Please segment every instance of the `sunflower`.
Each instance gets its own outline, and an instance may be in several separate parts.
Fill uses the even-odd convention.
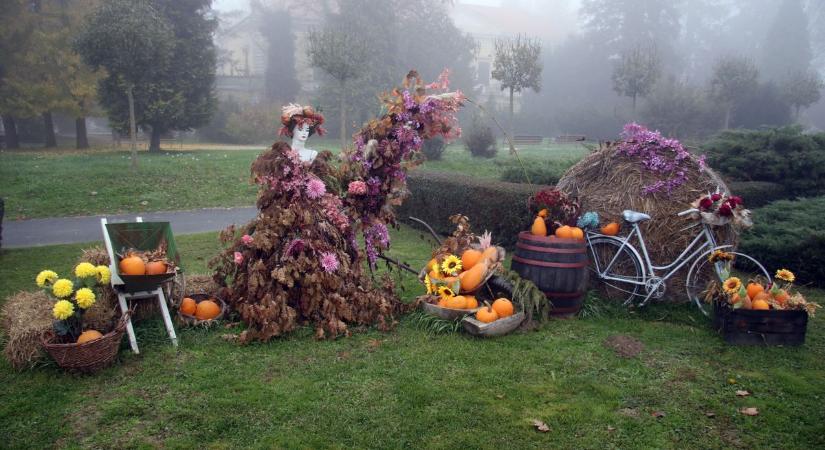
[[[440,267],[437,261],[436,261],[434,262],[433,262],[431,268],[430,266],[431,271],[437,275],[441,276],[441,272]]]
[[[36,277],[36,282],[38,286],[42,288],[55,282],[58,278],[58,274],[51,270],[42,270]]]
[[[425,285],[427,290],[427,294],[429,295],[434,293],[434,291],[432,283],[430,278],[429,275],[425,275],[424,282]]]
[[[726,252],[722,250],[715,250],[708,258],[710,263],[714,263],[722,261],[731,261],[734,259],[734,255],[730,253]]]
[[[462,264],[461,259],[454,255],[448,255],[445,259],[441,266],[442,272],[446,274],[454,274],[462,270]]]
[[[775,275],[775,278],[789,283],[793,283],[795,280],[795,275],[790,271],[786,269],[778,269]]]
[[[454,291],[450,288],[446,286],[441,286],[439,287],[438,288],[438,294],[443,298],[454,297],[455,295]]]
[[[742,286],[741,280],[736,277],[731,277],[724,281],[723,288],[727,294],[731,295],[735,294],[739,292]]]

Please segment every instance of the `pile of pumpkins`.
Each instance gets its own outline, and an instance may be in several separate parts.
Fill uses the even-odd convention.
[[[123,257],[118,265],[120,273],[124,275],[158,275],[167,273],[169,265],[167,261],[163,259],[145,261],[143,257],[137,252],[130,252]]]
[[[583,241],[586,237],[583,229],[579,227],[574,227],[566,225],[558,226],[553,234],[556,238],[573,239]],[[537,236],[546,237],[548,233],[546,222],[547,210],[543,208],[537,215],[531,227],[530,234]],[[619,233],[620,225],[614,221],[600,228],[600,232],[605,235],[615,236]]]
[[[731,305],[738,309],[768,310],[771,309],[771,301],[783,307],[790,297],[787,291],[783,289],[772,289],[769,291],[761,284],[754,282],[749,282],[743,296],[741,292],[732,294],[728,299]]]
[[[199,302],[189,297],[185,297],[182,301],[180,307],[180,312],[185,315],[192,316],[199,320],[213,320],[221,314],[221,308],[217,301],[210,299],[199,301]]]
[[[503,298],[499,298],[491,304],[485,301],[485,306],[477,311],[475,317],[479,321],[485,323],[491,323],[497,320],[509,317],[514,314],[514,306],[510,300]]]
[[[447,286],[458,292],[468,294],[475,292],[483,283],[490,267],[497,262],[498,250],[494,245],[483,250],[469,249],[463,251],[460,258],[455,255],[449,254],[439,258],[432,258],[427,265],[427,275],[432,284]],[[478,307],[478,303],[473,295],[459,295],[452,298],[446,297],[451,301],[450,305],[439,302],[439,306],[454,309],[473,309]]]

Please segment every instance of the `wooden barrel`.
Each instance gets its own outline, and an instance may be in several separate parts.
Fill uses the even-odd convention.
[[[587,291],[589,268],[588,270],[589,258],[585,241],[564,238],[535,236],[528,232],[520,232],[511,268],[523,278],[531,280],[548,298],[552,302],[551,316],[566,317],[573,316],[580,310]]]

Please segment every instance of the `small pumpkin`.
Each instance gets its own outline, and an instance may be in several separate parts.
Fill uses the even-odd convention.
[[[166,274],[168,266],[165,261],[151,261],[145,265],[145,275],[153,275]]]
[[[83,344],[103,337],[103,334],[96,330],[86,330],[79,336],[76,342],[78,344]]]
[[[620,225],[616,222],[612,222],[600,228],[600,232],[605,235],[612,236],[617,236],[620,230]]]
[[[129,275],[144,275],[146,272],[146,268],[143,259],[136,255],[130,253],[120,261],[119,265],[119,269],[122,274]]]
[[[571,236],[573,239],[580,240],[584,240],[584,233],[582,229],[578,227],[572,227],[571,230]]]
[[[784,307],[784,306],[790,298],[790,296],[786,290],[782,289],[776,289],[771,291],[772,296],[775,301]]]
[[[443,308],[447,308],[447,298],[445,297],[441,297],[438,302],[438,306]]]
[[[461,256],[462,266],[465,271],[471,269],[483,258],[483,254],[481,251],[473,249],[469,249],[464,251]]]
[[[746,291],[748,296],[752,301],[754,299],[757,294],[764,291],[764,287],[760,284],[758,283],[752,282],[747,285]]]
[[[496,312],[500,318],[504,318],[513,315],[514,307],[511,301],[507,299],[503,298],[499,298],[493,302],[492,307]]]
[[[564,225],[558,228],[557,228],[555,232],[555,236],[558,238],[566,238],[568,239],[573,237],[571,227],[566,225]]]
[[[755,298],[752,302],[752,309],[757,310],[769,310],[770,306],[768,302],[762,298]]]
[[[499,318],[497,313],[489,303],[485,301],[483,305],[487,306],[482,308],[477,311],[475,316],[478,321],[485,323],[489,323],[493,322]]]
[[[475,265],[472,269],[462,272],[459,276],[461,292],[473,292],[479,287],[484,280],[484,275],[486,274],[488,266],[486,261]]]
[[[455,296],[451,297],[446,297],[446,307],[450,309],[466,309],[467,304],[466,300],[464,296]]]
[[[198,303],[196,307],[195,316],[198,320],[210,320],[215,318],[221,313],[221,309],[219,305],[214,301],[210,300],[205,300]]]
[[[194,316],[196,312],[197,307],[197,303],[193,298],[186,297],[181,301],[180,309],[181,313],[192,316]]]
[[[475,296],[467,295],[469,296],[464,296],[466,301],[466,305],[465,308],[468,309],[474,309],[478,307],[478,302]]]
[[[531,234],[538,236],[543,236],[541,237],[547,236],[547,229],[545,221],[541,216],[537,216],[534,221],[531,227]]]

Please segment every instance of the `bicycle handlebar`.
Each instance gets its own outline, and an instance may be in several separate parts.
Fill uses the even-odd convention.
[[[692,208],[678,213],[676,214],[680,217],[685,216],[693,213],[697,213],[700,211],[699,210],[695,208]]]

